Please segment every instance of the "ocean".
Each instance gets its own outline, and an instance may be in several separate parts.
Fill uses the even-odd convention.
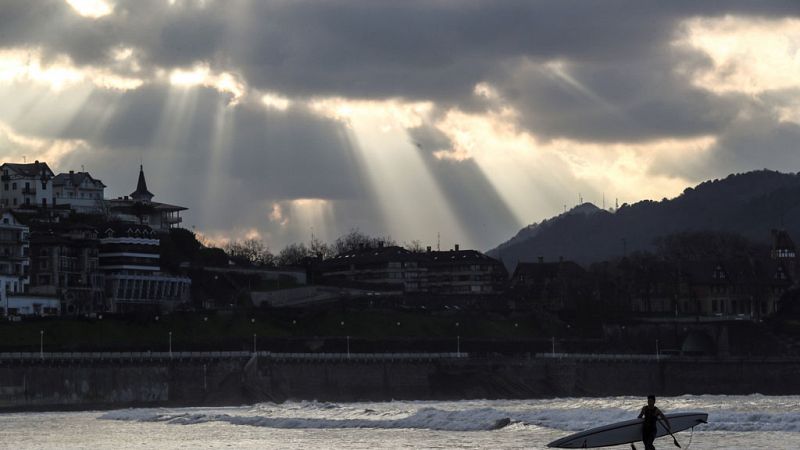
[[[569,398],[530,400],[434,401],[399,401],[379,403],[348,403],[292,402],[231,407],[173,408],[138,408],[107,411],[0,413],[0,447],[12,449],[192,449],[199,448],[230,449],[462,449],[545,449],[548,442],[580,430],[635,417],[647,400],[637,397],[614,397],[610,398]],[[658,399],[657,404],[665,413],[697,411],[709,413],[709,423],[675,435],[683,449],[800,449],[800,396],[750,396],[684,396]],[[662,449],[675,448],[670,437],[656,440],[656,447]],[[630,450],[628,445],[613,448]]]

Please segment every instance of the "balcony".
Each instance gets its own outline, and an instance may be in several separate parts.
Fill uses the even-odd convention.
[[[23,195],[36,195],[36,189],[31,187],[24,187],[22,190]]]

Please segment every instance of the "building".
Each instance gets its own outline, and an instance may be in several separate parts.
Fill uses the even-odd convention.
[[[430,251],[420,254],[422,258],[421,265],[424,269],[421,290],[428,293],[440,295],[465,295],[498,294],[505,290],[508,279],[508,274],[504,265],[499,261],[475,250],[460,250],[457,244],[451,251]]]
[[[189,302],[191,281],[188,277],[178,276],[162,273],[160,267],[160,241],[155,231],[148,226],[121,223],[106,227],[100,240],[99,267],[104,274],[106,298],[110,312],[149,311],[169,311],[181,304]]]
[[[771,260],[779,262],[785,267],[788,276],[790,276],[796,284],[800,281],[800,277],[798,273],[797,254],[795,245],[793,241],[786,230],[781,230],[771,229],[772,244],[770,254]]]
[[[94,178],[87,172],[78,172],[70,171],[67,173],[61,173],[55,176],[53,180],[53,204],[64,205],[69,205],[70,209],[76,213],[89,214],[101,214],[105,211],[104,198],[104,190],[106,186],[99,180]]]
[[[682,264],[681,275],[688,288],[686,292],[681,294],[679,301],[679,311],[683,313],[711,316],[737,316],[756,319],[768,316],[777,311],[778,300],[794,283],[793,276],[785,263],[778,260],[754,260],[715,261],[699,261]]]
[[[128,196],[106,201],[107,208],[114,219],[126,223],[146,225],[158,232],[167,231],[171,228],[179,226],[182,221],[180,212],[188,209],[184,207],[151,201],[155,195],[148,190],[142,165],[140,169],[136,190]]]
[[[46,208],[52,205],[53,193],[53,183],[54,174],[47,164],[38,160],[33,163],[5,163],[0,166],[2,186],[0,193],[0,206],[5,208],[18,209],[30,209],[38,207]]]
[[[3,210],[0,214],[1,221],[0,226],[0,292],[6,301],[8,294],[17,294],[27,292],[29,281],[29,231],[28,227],[20,223],[15,213],[9,210]]]
[[[362,248],[339,254],[334,257],[321,262],[316,269],[325,284],[344,285],[352,287],[369,287],[380,289],[413,293],[421,291],[421,276],[425,269],[421,265],[422,259],[418,253],[414,253],[398,246],[381,246],[377,248]]]
[[[31,233],[31,250],[30,254],[31,264],[31,286],[29,291],[33,294],[57,297],[62,303],[61,311],[66,314],[87,314],[106,311],[103,277],[99,269],[99,240],[97,231],[94,227],[77,224],[65,224],[51,223],[36,225]]]
[[[525,301],[544,309],[555,311],[574,308],[581,298],[587,296],[588,274],[580,265],[571,261],[545,262],[541,257],[539,262],[533,263],[524,262],[518,263],[510,280],[511,288]]]
[[[419,253],[410,251],[398,246],[380,246],[376,248],[363,248],[343,253],[317,264],[314,270],[321,278],[323,283],[353,287],[382,289],[410,293],[422,293],[438,295],[462,295],[495,294],[504,290],[507,279],[507,273],[504,266],[498,261],[474,250],[460,250],[457,245],[452,251],[430,251]]]
[[[60,300],[54,297],[39,296],[28,294],[12,294],[2,293],[2,298],[0,298],[0,303],[5,316],[57,316],[61,314],[60,305]]]

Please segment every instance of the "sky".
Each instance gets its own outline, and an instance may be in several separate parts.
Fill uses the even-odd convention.
[[[517,1],[491,0],[0,0],[0,162],[46,161],[56,173],[83,169],[106,184],[108,199],[133,193],[141,163],[155,201],[186,206],[183,225],[217,244],[248,238],[262,239],[274,252],[288,244],[318,238],[329,242],[352,229],[406,243],[488,250],[523,228],[588,200],[600,207],[679,195],[688,186],[730,174],[765,168],[791,172],[800,170],[800,1],[599,0]]]

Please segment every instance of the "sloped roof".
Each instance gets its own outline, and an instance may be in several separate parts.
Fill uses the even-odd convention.
[[[114,222],[101,227],[102,232],[101,234],[106,237],[149,237],[156,236],[156,232],[149,226],[144,224],[136,224],[130,223]]]
[[[67,173],[61,173],[55,176],[53,180],[53,186],[61,186],[66,185],[68,180],[73,186],[79,186],[83,181],[87,179],[96,184],[98,183],[103,187],[107,186],[100,180],[94,178],[87,172],[71,172]]]
[[[447,251],[432,251],[419,254],[424,258],[427,259],[429,263],[434,263],[449,264],[459,262],[483,262],[501,264],[499,261],[484,254],[476,250],[451,250]]]
[[[138,178],[137,187],[135,191],[129,195],[135,199],[145,198],[149,201],[155,195],[148,191],[142,165],[140,165],[140,170]]]
[[[53,177],[54,173],[45,162],[36,161],[33,163],[5,163],[2,167],[11,169],[18,174],[27,177],[36,177],[44,175],[48,177]]]
[[[360,249],[341,253],[325,261],[326,262],[337,263],[345,261],[356,261],[360,262],[393,260],[391,261],[407,261],[415,259],[417,254],[398,246],[384,246],[386,247],[368,248]]]
[[[689,282],[697,284],[740,284],[771,283],[777,281],[789,282],[785,280],[776,280],[775,275],[780,272],[784,273],[789,281],[794,275],[783,262],[770,259],[759,259],[757,260],[700,261],[682,262],[680,269],[682,276],[687,277]],[[715,278],[714,273],[721,270],[725,278]]]

